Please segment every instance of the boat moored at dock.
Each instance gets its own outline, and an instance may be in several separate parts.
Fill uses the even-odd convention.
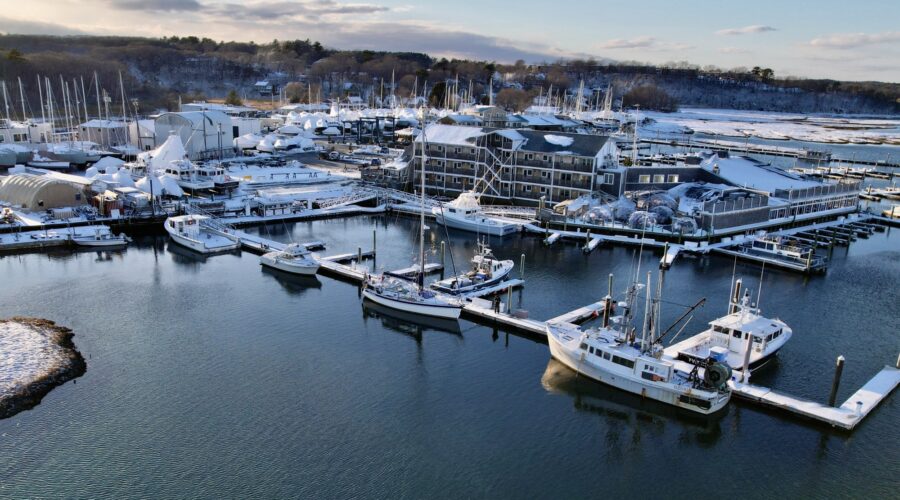
[[[115,235],[110,231],[108,227],[103,226],[99,226],[94,228],[94,232],[89,234],[74,232],[71,237],[71,241],[80,247],[107,248],[123,247],[127,246],[128,240],[124,234]]]
[[[200,253],[205,254],[228,252],[240,248],[240,243],[237,239],[222,232],[214,227],[209,216],[192,214],[191,215],[175,216],[167,218],[164,227],[174,242]]]
[[[302,275],[315,275],[319,268],[319,263],[307,249],[305,245],[295,243],[285,246],[284,250],[278,250],[266,253],[260,257],[260,265],[267,266],[288,273]]]
[[[431,288],[442,292],[456,295],[475,291],[495,285],[506,279],[514,267],[514,262],[510,260],[499,260],[492,254],[491,250],[484,241],[478,241],[478,252],[471,261],[473,266],[472,270],[462,274],[432,283]]]
[[[744,290],[744,294],[741,298],[741,280],[737,280],[734,285],[728,314],[712,321],[708,329],[692,337],[665,348],[665,356],[692,363],[697,363],[710,357],[727,364],[734,370],[743,370],[745,361],[749,370],[753,371],[769,362],[792,336],[792,329],[781,320],[763,317],[757,305],[751,303],[750,290]]]
[[[443,206],[433,207],[432,212],[436,219],[437,223],[452,228],[474,232],[481,234],[497,236],[504,236],[521,231],[522,223],[502,218],[485,215],[481,210],[477,195],[474,191],[464,191],[455,200]]]

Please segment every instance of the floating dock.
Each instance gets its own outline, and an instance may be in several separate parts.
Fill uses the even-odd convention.
[[[900,371],[897,367],[885,366],[879,373],[853,394],[840,407],[833,407],[781,393],[768,388],[734,381],[729,382],[734,396],[769,407],[783,410],[847,430],[852,430],[886,397],[900,384]]]

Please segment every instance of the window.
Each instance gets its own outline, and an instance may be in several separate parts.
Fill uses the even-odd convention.
[[[657,174],[653,176],[653,182],[656,183],[664,183],[665,181],[665,175],[661,174]]]
[[[651,179],[651,175],[639,175],[639,177],[638,182],[643,184],[650,183]]]
[[[548,155],[543,155],[542,158],[543,161],[546,162],[550,161],[550,156]]]
[[[604,174],[603,177],[603,184],[610,185],[614,184],[615,180],[615,176],[612,174]]]
[[[562,173],[560,176],[560,180],[563,181],[571,181],[572,179],[572,174],[568,173]]]
[[[740,339],[742,335],[742,332],[737,330],[733,330],[732,335],[733,337],[738,338]]]
[[[534,155],[531,153],[527,153],[525,156],[526,160],[532,160],[534,159]]]
[[[544,179],[548,178],[549,176],[549,172],[545,171],[542,171],[541,173],[541,177]]]
[[[547,188],[543,186],[541,186],[540,189],[540,193],[542,194],[546,194],[547,190]]]
[[[610,353],[606,352],[603,352],[603,359],[607,360],[608,362],[611,358],[611,357]]]
[[[614,355],[613,354],[612,359],[613,363],[619,364],[623,366],[625,366],[629,368],[633,368],[634,366],[634,361],[629,359]]]
[[[529,177],[533,176],[533,170],[529,169],[527,169],[524,171],[524,175],[527,177]]]
[[[587,344],[585,343],[581,343],[580,345],[580,349],[585,350],[587,350]]]
[[[458,147],[456,147],[454,151],[456,154],[460,154],[462,152],[462,148]]]
[[[589,352],[592,354],[594,354],[595,350],[593,346],[592,346],[590,347],[589,348]]]
[[[713,325],[713,331],[720,333],[724,333],[726,334],[728,333],[728,329],[718,325]]]
[[[525,185],[523,189],[524,189],[524,192],[529,192],[529,194],[532,190],[532,186],[530,185]]]
[[[667,179],[668,183],[678,183],[679,181],[679,176],[676,174],[669,174]]]

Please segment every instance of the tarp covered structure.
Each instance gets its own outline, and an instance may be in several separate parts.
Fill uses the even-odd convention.
[[[84,187],[53,177],[23,173],[11,175],[0,186],[0,200],[31,210],[43,210],[52,208],[71,207],[85,204]]]

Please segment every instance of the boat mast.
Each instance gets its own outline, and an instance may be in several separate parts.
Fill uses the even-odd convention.
[[[421,191],[420,212],[420,250],[419,254],[420,266],[419,275],[417,282],[421,292],[424,284],[425,268],[424,233],[425,229],[425,212],[424,208],[425,204],[425,129],[424,125],[421,133],[422,141],[421,170],[421,180],[420,187]]]
[[[648,330],[652,328],[651,323],[651,310],[652,306],[651,299],[651,272],[648,270],[647,277],[647,285],[645,291],[645,302],[644,319],[642,331],[641,346],[641,352],[645,352],[647,347],[647,340]]]
[[[22,106],[22,120],[23,122],[27,121],[26,108],[23,87],[21,77],[17,77],[19,87],[21,104]]]
[[[12,121],[11,119],[8,99],[7,94],[7,89],[5,79],[2,83],[2,88],[6,117],[8,121]]]
[[[40,103],[42,123],[46,122],[44,107],[43,96],[40,76],[38,75],[37,79],[39,94],[39,103]]]

